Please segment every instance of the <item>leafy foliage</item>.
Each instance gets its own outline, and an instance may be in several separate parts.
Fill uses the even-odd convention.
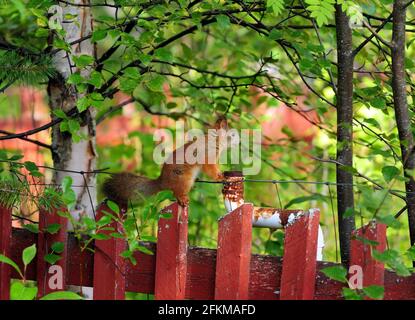
[[[245,184],[247,201],[263,206],[303,208],[310,205],[326,209],[321,217],[326,239],[325,260],[336,260],[335,235],[336,217],[336,187],[323,182],[336,180],[336,167],[333,160],[340,145],[336,145],[335,116],[337,68],[336,61],[334,15],[336,2],[347,13],[353,26],[354,47],[363,42],[373,33],[366,29],[357,29],[365,16],[374,17],[366,20],[373,27],[391,12],[391,1],[356,2],[345,0],[319,0],[289,1],[279,0],[231,2],[210,1],[146,2],[115,1],[117,15],[98,7],[93,10],[95,21],[91,40],[99,49],[99,55],[76,55],[66,37],[66,31],[59,26],[51,27],[48,20],[49,1],[28,1],[16,0],[0,8],[1,32],[0,79],[3,87],[12,81],[37,85],[55,79],[52,56],[66,53],[74,66],[71,75],[56,74],[65,83],[67,91],[79,95],[74,116],[70,116],[61,109],[53,110],[61,131],[76,143],[87,137],[79,132],[84,120],[78,114],[93,108],[97,121],[119,116],[122,110],[116,97],[121,93],[135,100],[131,120],[137,128],[155,129],[157,125],[151,115],[165,115],[174,120],[184,119],[186,128],[203,128],[219,114],[226,114],[235,128],[258,128],[267,123],[273,129],[277,129],[272,117],[258,112],[257,106],[265,102],[270,111],[301,108],[308,109],[300,115],[312,124],[310,131],[299,135],[293,127],[284,126],[279,137],[264,136],[261,157],[262,169],[256,178],[286,180],[297,182],[261,185],[249,182]],[[342,168],[354,175],[355,208],[345,212],[346,216],[356,216],[359,226],[375,219],[388,225],[388,238],[391,249],[383,253],[374,252],[374,256],[402,275],[408,275],[412,270],[406,266],[414,259],[413,248],[408,249],[407,222],[404,217],[394,219],[394,214],[402,209],[405,183],[400,152],[399,138],[394,118],[389,50],[374,37],[356,55],[354,77],[353,166]],[[156,223],[160,216],[160,209],[171,196],[161,194],[145,203],[133,204],[126,214],[110,202],[108,212],[98,221],[85,217],[80,221],[72,221],[83,248],[87,251],[91,238],[98,241],[113,237],[121,237],[129,241],[129,247],[122,255],[133,262],[135,250],[151,254],[143,241],[156,241]],[[66,177],[61,186],[43,188],[31,198],[30,181],[43,179],[36,164],[0,152],[3,172],[0,177],[0,204],[15,208],[28,199],[37,207],[73,209],[76,203],[73,180]],[[152,153],[155,145],[150,133],[134,132],[122,137],[122,142],[108,146],[98,146],[98,166],[115,172],[131,168],[149,177],[156,177],[161,169],[153,162]],[[215,247],[216,220],[225,211],[220,196],[220,186],[197,184],[190,196],[189,241],[192,245]],[[253,245],[255,252],[281,254],[283,245],[282,233],[255,229]],[[414,37],[408,32],[406,67],[411,118],[413,115],[413,72],[415,65],[412,61]],[[381,288],[366,288],[358,291],[346,288],[342,291],[346,298],[381,297]],[[13,108],[13,99],[3,94],[0,98],[0,117],[6,116],[13,110],[19,118],[19,108]],[[340,269],[327,269],[326,276],[344,282],[346,274]],[[53,264],[59,259],[60,244],[44,258]],[[389,40],[391,23],[387,23],[377,34]],[[122,223],[126,231],[122,234],[115,232],[112,222]],[[56,232],[59,226],[48,226],[48,232]],[[69,15],[65,19],[73,22],[78,17]],[[32,225],[25,226],[34,232],[40,232]],[[27,170],[30,180],[26,179],[21,170]],[[64,209],[58,213],[70,217]],[[105,176],[98,175],[99,185]],[[226,165],[221,169],[231,169],[232,165]],[[308,139],[314,137],[312,148]],[[93,70],[86,76],[83,70]],[[408,18],[414,18],[410,10]]]
[[[327,267],[321,270],[325,275],[331,279],[342,282],[347,282],[346,275],[347,277],[347,270],[342,266],[333,266],[331,267]]]

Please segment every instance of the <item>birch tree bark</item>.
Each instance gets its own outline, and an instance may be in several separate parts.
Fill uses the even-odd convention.
[[[349,170],[345,170],[345,166],[349,167],[353,167],[353,128],[352,124],[353,118],[353,63],[354,59],[352,47],[352,31],[349,22],[349,18],[342,9],[341,5],[336,5],[335,17],[336,21],[337,50],[338,68],[337,99],[337,159],[336,170],[337,194],[338,216],[341,262],[347,265],[349,261],[351,236],[352,232],[355,228],[355,222],[354,215],[344,217],[345,213],[353,210],[354,206],[353,181],[353,173]]]
[[[54,182],[60,184],[65,176],[72,176],[73,186],[82,186],[74,188],[77,199],[75,209],[71,213],[77,220],[81,214],[93,217],[94,209],[96,205],[96,176],[88,172],[95,170],[96,163],[95,128],[95,115],[92,107],[80,114],[79,118],[80,124],[79,135],[84,137],[75,142],[70,133],[61,131],[59,126],[54,126],[52,130],[52,144],[54,167],[61,170],[70,170],[87,172],[82,174],[60,171],[56,171],[54,175]],[[75,86],[66,83],[69,76],[79,70],[75,67],[73,57],[83,55],[95,56],[95,47],[89,38],[71,45],[69,53],[61,50],[56,53],[53,60],[58,73],[58,77],[49,81],[48,86],[48,94],[52,118],[55,118],[54,111],[60,109],[66,112],[76,107],[76,103],[83,95],[76,91]],[[89,4],[88,0],[73,0],[74,6],[66,5],[61,6],[64,18],[62,26],[66,33],[64,41],[69,44],[74,41],[90,35],[93,29],[91,11],[88,6],[75,6],[79,4]],[[83,77],[88,77],[92,68],[83,68],[80,72]],[[65,17],[76,17],[72,20],[65,22]],[[85,186],[94,186],[89,189]]]

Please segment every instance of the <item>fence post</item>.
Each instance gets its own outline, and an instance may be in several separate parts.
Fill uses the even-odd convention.
[[[372,246],[378,251],[383,252],[386,247],[386,224],[379,224],[373,221],[354,232],[354,236],[351,242],[351,246],[350,267],[357,266],[362,268],[363,281],[361,283],[364,287],[372,285],[384,286],[384,265],[382,262],[375,260],[372,256],[372,247],[370,243],[364,243],[365,240],[377,242],[377,245]]]
[[[94,267],[93,285],[94,289],[93,296],[93,300],[125,300],[125,287],[126,283],[125,276],[125,259],[119,255],[126,249],[126,244],[125,239],[111,237],[110,239],[104,240],[95,240]],[[105,211],[112,215],[119,216],[108,207],[106,203],[102,203],[98,208],[96,217],[97,221],[103,216]],[[117,231],[104,231],[103,234],[109,234],[112,232],[122,232],[123,225],[118,222],[114,221],[109,225]],[[120,206],[120,213],[121,217],[124,211]]]
[[[0,206],[0,253],[10,258],[11,249],[12,229],[11,213],[11,209]],[[10,266],[4,263],[0,263],[0,300],[10,300],[10,283],[11,271]]]
[[[316,209],[310,209],[309,211],[305,211],[296,215],[292,213],[293,217],[292,221],[287,224],[285,231],[284,251],[281,280],[280,295],[280,300],[310,300],[314,298],[316,271],[316,260],[319,220],[320,212]]]
[[[219,221],[218,242],[216,266],[215,295],[215,300],[247,300],[249,296],[249,282],[251,254],[252,228],[253,204],[246,203],[227,214]]]
[[[177,203],[173,203],[164,209],[163,213],[168,214],[172,214],[172,218],[160,218],[158,225],[158,236],[156,262],[155,287],[155,299],[159,300],[180,299],[185,299],[187,268],[188,224],[188,207],[182,207]]]
[[[62,209],[53,208],[51,212],[41,209],[39,215],[39,230],[37,246],[37,271],[38,297],[41,297],[52,292],[65,290],[66,284],[67,240],[67,218],[58,215],[58,211]],[[52,246],[57,242],[63,244],[63,252],[54,252],[54,254],[62,256],[56,263],[52,265],[45,260],[45,256],[52,253]],[[51,228],[55,226],[60,229],[56,230],[49,229],[47,232],[47,228]]]

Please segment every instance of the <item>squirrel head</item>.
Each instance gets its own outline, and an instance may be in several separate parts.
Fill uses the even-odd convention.
[[[228,124],[227,120],[225,116],[219,116],[215,123],[213,127],[213,129],[215,129],[220,130],[218,129],[228,130]]]
[[[222,150],[239,144],[239,135],[237,130],[229,128],[227,120],[225,116],[219,116],[214,125],[211,129],[214,130],[208,130],[208,134],[217,139],[219,145]]]

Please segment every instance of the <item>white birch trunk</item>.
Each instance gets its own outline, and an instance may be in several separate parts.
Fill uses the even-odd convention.
[[[95,112],[91,108],[82,116],[80,134],[88,138],[75,143],[68,132],[60,132],[59,126],[55,126],[52,131],[53,160],[55,168],[60,169],[89,172],[96,169],[95,122]],[[77,100],[82,97],[72,85],[67,85],[66,81],[71,74],[78,71],[71,57],[85,54],[95,56],[95,47],[91,42],[89,38],[71,46],[71,52],[67,53],[63,50],[57,52],[54,58],[55,67],[59,73],[59,80],[54,79],[49,82],[48,91],[51,110],[60,109],[66,112],[75,107]],[[54,182],[60,184],[65,176],[71,176],[73,180],[73,186],[82,186],[73,188],[77,197],[77,202],[75,208],[71,213],[74,218],[79,219],[80,214],[92,217],[96,203],[96,175],[86,173],[84,176],[80,174],[56,171],[54,175]],[[68,14],[77,17],[69,21],[63,20],[61,24],[66,33],[65,39],[68,44],[91,34],[92,30],[92,19],[90,7],[68,6],[61,4],[63,17]],[[92,69],[84,67],[81,71],[81,76],[88,77]],[[88,0],[73,0],[73,4],[88,4]],[[68,228],[72,229],[73,225],[69,224]],[[93,186],[87,189],[85,185]]]

